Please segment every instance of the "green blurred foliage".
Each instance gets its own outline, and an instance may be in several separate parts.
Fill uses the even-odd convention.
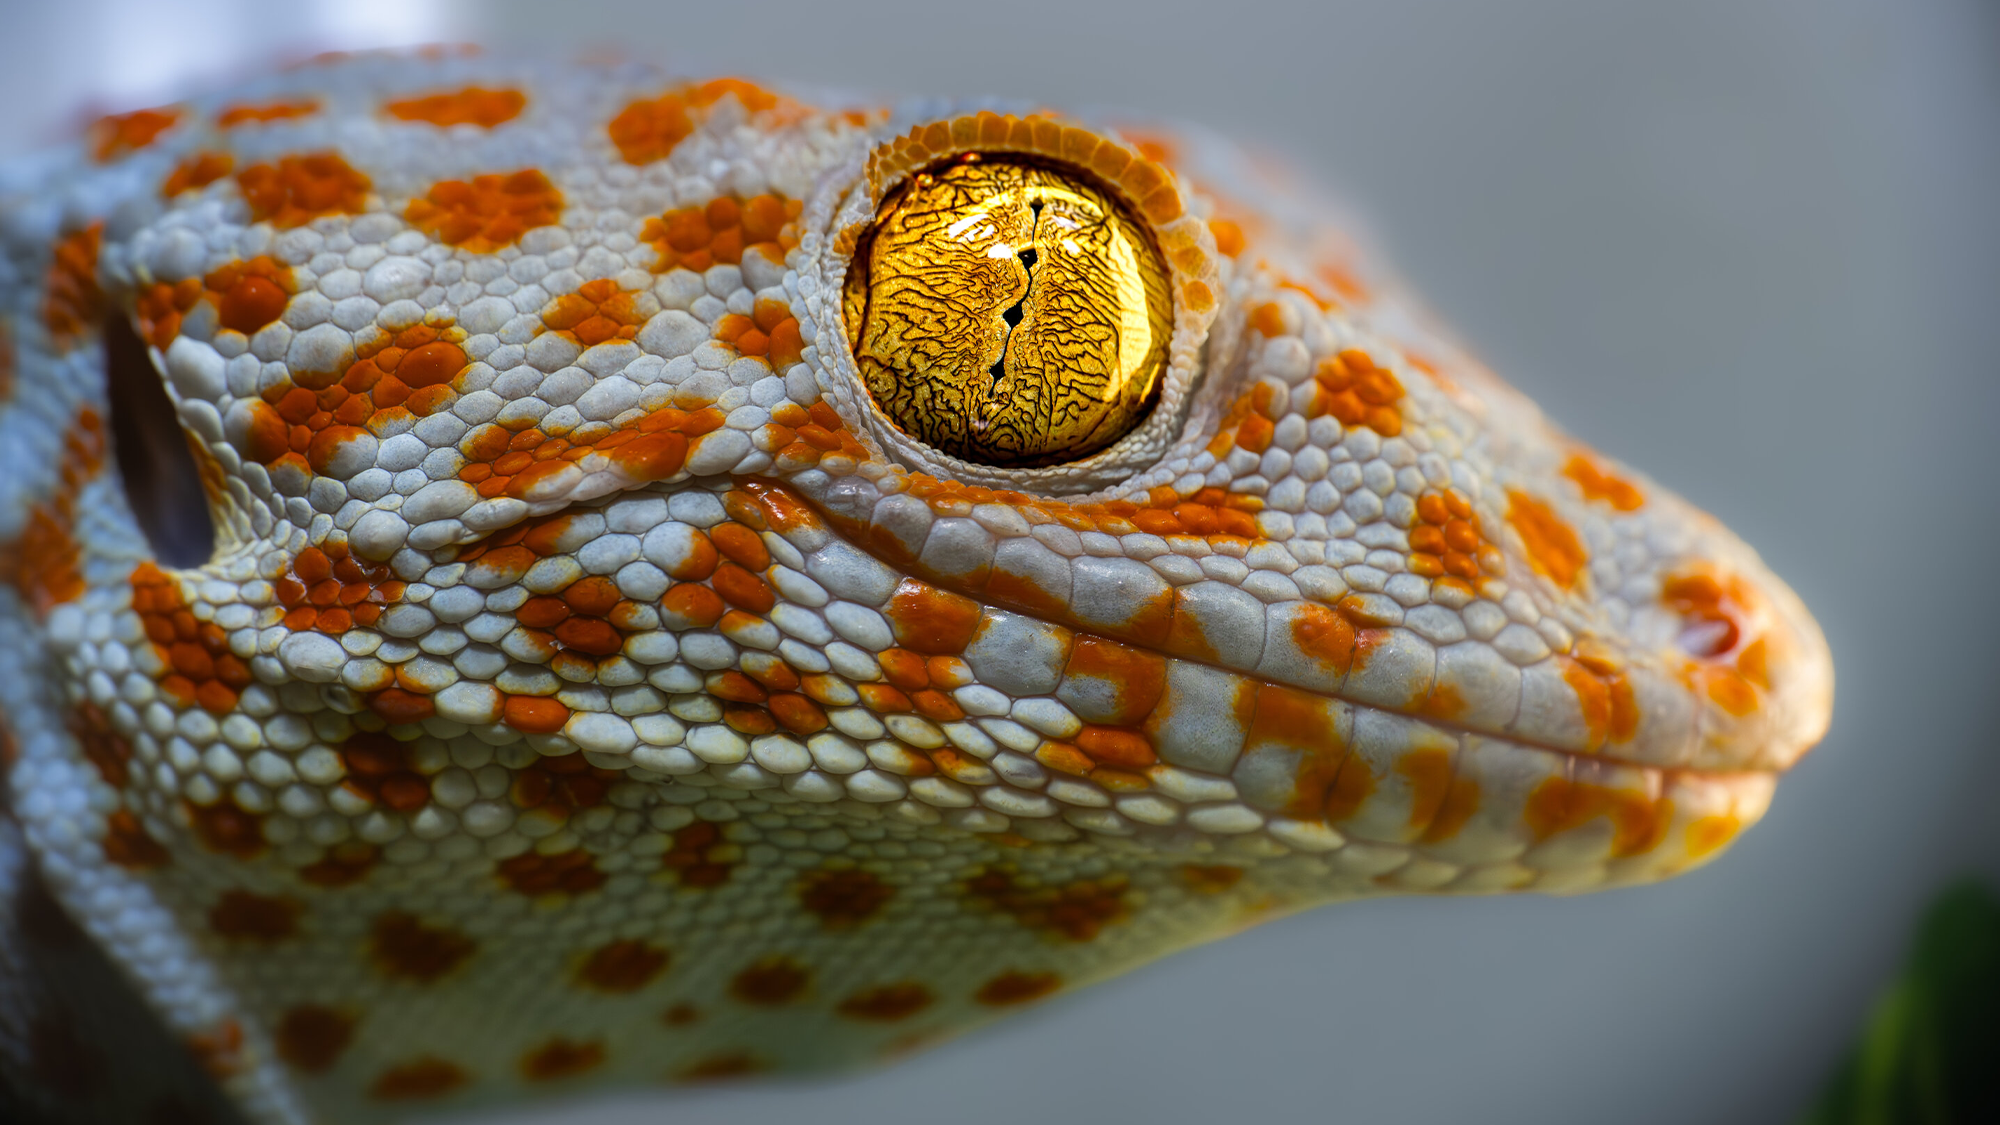
[[[1926,912],[1910,960],[1873,1012],[1859,1042],[1800,1125],[1969,1125],[2000,1122],[2000,897],[1980,882],[1968,880],[1945,891]]]

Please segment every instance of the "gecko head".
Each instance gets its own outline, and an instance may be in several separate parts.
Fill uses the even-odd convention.
[[[549,277],[539,296],[442,295],[471,275],[510,276],[448,240],[512,238],[544,264],[563,252],[565,195],[547,176],[380,189],[333,157],[285,173],[338,180],[388,251],[319,279],[267,256],[180,278],[138,272],[137,318],[192,442],[219,541],[204,569],[246,589],[238,638],[169,635],[191,585],[154,567],[133,573],[134,605],[184,665],[169,693],[218,714],[255,704],[341,714],[335,757],[367,802],[489,835],[559,828],[622,784],[732,787],[1033,842],[1125,838],[1169,854],[1217,848],[1324,856],[1333,889],[1565,889],[1660,877],[1707,858],[1764,811],[1774,779],[1824,731],[1832,676],[1823,640],[1796,598],[1727,531],[1640,476],[1582,448],[1448,344],[1406,324],[1393,295],[1315,261],[1320,235],[1241,217],[1255,186],[1210,180],[1200,163],[1053,118],[980,113],[854,139],[848,170],[796,188],[669,209],[639,233],[659,247],[655,270]],[[477,743],[536,776],[504,802],[473,798],[444,762],[480,759]],[[447,226],[433,213],[486,192],[543,227]],[[353,329],[330,298],[355,288],[381,312]],[[524,860],[518,880],[590,879]]]

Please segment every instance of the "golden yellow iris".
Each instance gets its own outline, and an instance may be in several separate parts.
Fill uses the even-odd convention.
[[[969,461],[1001,466],[1040,466],[1073,461],[1105,448],[1136,427],[1156,401],[1173,328],[1167,270],[1145,225],[1089,176],[1031,158],[973,153],[910,178],[885,200],[874,223],[858,244],[843,293],[846,326],[863,381],[878,405],[903,431],[938,450]]]

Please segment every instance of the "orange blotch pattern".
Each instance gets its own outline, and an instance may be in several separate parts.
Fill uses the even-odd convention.
[[[1057,973],[1008,971],[989,979],[974,994],[975,1001],[985,1006],[1002,1007],[1027,1003],[1047,996],[1060,989],[1061,979]]]
[[[140,291],[135,308],[141,337],[163,352],[177,336],[186,315],[203,299],[216,306],[217,323],[223,328],[251,335],[280,319],[296,289],[292,268],[264,254],[250,260],[227,263],[201,279],[187,278],[175,283],[156,283]]]
[[[517,772],[509,789],[509,798],[515,806],[524,810],[543,809],[560,818],[567,818],[572,811],[596,807],[606,801],[610,786],[624,777],[620,771],[590,766],[581,753],[573,753],[539,758],[536,763]]]
[[[95,703],[85,701],[76,708],[69,726],[85,758],[93,764],[102,779],[113,788],[122,789],[130,779],[130,765],[132,750],[126,739],[114,728],[109,719]],[[0,756],[0,768],[12,764],[9,756]]]
[[[644,294],[644,290],[621,290],[612,279],[599,279],[584,283],[574,292],[557,297],[542,310],[541,317],[546,328],[587,347],[611,341],[633,339],[648,317],[639,309],[637,298]]]
[[[319,103],[311,98],[258,104],[239,103],[226,108],[215,118],[218,128],[227,129],[244,124],[261,124],[310,116],[318,111]]]
[[[253,681],[247,664],[228,649],[226,633],[211,621],[198,621],[182,599],[179,581],[148,561],[135,568],[131,576],[132,605],[147,636],[169,669],[159,684],[163,694],[180,709],[196,705],[214,714],[226,714],[235,708],[240,694]]]
[[[1610,854],[1620,859],[1649,852],[1659,845],[1672,819],[1671,802],[1623,789],[1551,776],[1538,784],[1528,797],[1522,816],[1538,842],[1603,817],[1614,826]]]
[[[354,1016],[341,1010],[313,1004],[300,1004],[287,1009],[281,1016],[274,1035],[275,1045],[279,1057],[295,1069],[308,1074],[319,1074],[331,1069],[352,1042],[356,1020]]]
[[[557,223],[564,205],[562,194],[542,171],[526,169],[506,175],[496,174],[479,175],[469,181],[451,180],[436,182],[423,197],[410,201],[404,215],[416,227],[437,237],[443,244],[460,247],[472,253],[487,254],[513,244],[528,230]]]
[[[819,918],[822,925],[829,930],[843,930],[855,928],[878,914],[894,896],[895,889],[871,872],[853,869],[815,871],[809,874],[800,885],[798,895],[802,907]]]
[[[197,839],[210,851],[233,856],[240,860],[249,860],[261,854],[268,846],[262,831],[263,815],[242,809],[231,796],[206,806],[188,804],[187,809]]]
[[[1522,537],[1528,560],[1534,569],[1565,589],[1574,588],[1588,561],[1587,552],[1573,529],[1545,503],[1521,491],[1511,489],[1506,493],[1510,502],[1506,519]]]
[[[810,985],[811,971],[796,959],[780,956],[768,956],[741,970],[729,983],[729,993],[743,1003],[761,1006],[775,1006],[789,1003],[802,997]]]
[[[319,860],[299,870],[299,878],[311,885],[332,888],[354,885],[364,879],[381,859],[380,850],[373,845],[355,841],[348,841],[331,847]]]
[[[68,350],[95,331],[104,311],[104,295],[98,284],[96,272],[103,228],[101,220],[65,235],[55,244],[44,282],[42,319],[52,341],[59,350]]]
[[[1574,657],[1560,657],[1563,678],[1576,693],[1588,736],[1588,749],[1597,750],[1608,742],[1619,743],[1629,742],[1637,734],[1640,712],[1633,688],[1620,662],[1596,652],[1589,646],[1580,644]]]
[[[635,939],[620,939],[608,943],[592,951],[577,971],[578,982],[599,991],[612,994],[626,994],[638,991],[655,979],[665,970],[671,959],[670,951]]]
[[[162,184],[161,193],[164,198],[171,198],[187,191],[205,187],[224,178],[234,169],[235,161],[232,154],[215,151],[203,151],[188,155],[180,161]]]
[[[293,369],[290,379],[263,390],[244,441],[244,455],[272,467],[286,461],[307,472],[325,472],[346,441],[362,439],[365,428],[379,429],[392,420],[410,421],[449,407],[458,398],[450,383],[468,362],[461,344],[466,333],[455,327],[418,324],[392,335],[383,332],[358,348],[354,359],[344,370],[319,372]]]
[[[671,90],[654,99],[642,99],[627,104],[606,127],[609,138],[627,163],[641,165],[666,158],[696,127],[701,112],[732,93],[753,114],[785,107],[790,110],[795,104],[742,79],[724,78]]]
[[[339,154],[331,151],[302,155],[286,155],[274,163],[258,163],[238,172],[237,181],[254,221],[268,221],[280,229],[294,228],[322,216],[361,213],[373,184],[369,177],[347,164]]]
[[[713,822],[696,821],[673,832],[671,847],[662,857],[662,870],[674,873],[680,886],[692,889],[709,889],[727,882],[734,867],[739,860],[740,849],[723,841],[720,830]]]
[[[426,1056],[388,1069],[380,1073],[368,1088],[368,1097],[384,1101],[428,1100],[447,1095],[466,1085],[471,1076],[459,1065],[431,1056]]]
[[[144,826],[133,813],[125,809],[118,809],[106,816],[106,831],[101,843],[106,860],[117,866],[130,870],[142,870],[166,866],[171,858],[163,846],[148,833]]]
[[[549,1081],[572,1077],[585,1073],[602,1065],[606,1057],[606,1049],[601,1041],[576,1042],[560,1037],[556,1037],[522,1057],[518,1065],[522,1078],[532,1082]]]
[[[1467,497],[1454,487],[1442,490],[1426,490],[1419,498],[1417,506],[1419,522],[1410,532],[1411,555],[1407,564],[1410,571],[1428,578],[1440,579],[1449,576],[1470,585],[1483,576],[1504,574],[1505,557],[1483,534],[1480,520]]]
[[[1697,860],[1709,856],[1728,844],[1742,830],[1742,823],[1738,817],[1728,814],[1719,814],[1701,817],[1690,823],[1686,829],[1685,844],[1689,858]]]
[[[44,616],[56,606],[79,599],[85,591],[81,548],[74,538],[77,498],[84,485],[98,474],[104,465],[107,435],[102,420],[93,409],[84,406],[64,438],[53,492],[31,505],[17,537],[0,552],[0,579],[13,586],[37,616]]]
[[[1632,483],[1606,470],[1593,459],[1580,452],[1569,457],[1562,470],[1563,475],[1578,484],[1587,500],[1604,501],[1617,510],[1628,512],[1638,510],[1645,502],[1643,493]]]
[[[280,605],[287,611],[282,623],[291,631],[315,630],[335,637],[357,626],[373,626],[385,606],[401,598],[406,584],[394,578],[386,565],[365,563],[350,556],[344,543],[329,543],[323,547],[308,547],[292,559],[287,572],[272,583]]]
[[[389,911],[378,916],[371,925],[368,950],[371,961],[384,976],[424,984],[433,983],[461,964],[476,952],[476,941],[449,926],[432,926],[413,915],[399,911]]]
[[[491,89],[473,86],[461,90],[393,101],[384,106],[385,113],[402,121],[427,123],[443,127],[465,124],[490,129],[515,118],[526,108],[526,95],[517,89]]]
[[[503,861],[496,867],[496,872],[509,888],[524,895],[534,896],[559,893],[580,894],[599,889],[609,876],[595,867],[595,857],[580,847],[551,855],[528,852]]]
[[[410,761],[410,746],[383,733],[362,732],[349,737],[339,754],[348,773],[341,787],[398,812],[413,813],[426,806],[430,799],[429,781],[414,770]]]
[[[935,997],[928,987],[918,982],[902,982],[869,989],[842,1000],[835,1010],[841,1015],[849,1018],[877,1022],[893,1022],[903,1020],[921,1011],[934,1002]]]
[[[658,409],[597,438],[578,443],[566,437],[550,437],[532,426],[513,433],[491,422],[476,429],[460,444],[469,462],[459,474],[485,497],[533,498],[537,488],[554,479],[563,479],[572,464],[599,454],[637,482],[668,478],[682,469],[691,440],[723,427],[725,413],[712,407],[689,412],[671,408]]]
[[[987,867],[964,884],[966,897],[975,906],[1007,914],[1022,925],[1056,939],[1080,942],[1093,940],[1105,926],[1128,917],[1131,907],[1127,899],[1128,883],[1121,874],[1094,880],[1079,880],[1058,886],[1049,886],[1021,879],[1010,866]]]
[[[224,893],[211,908],[208,916],[210,929],[225,939],[271,944],[297,935],[301,906],[296,900],[268,896],[241,890],[232,890]]]
[[[717,264],[740,264],[743,254],[754,249],[779,266],[785,262],[787,252],[799,244],[798,220],[803,202],[768,193],[745,198],[720,196],[703,205],[680,208],[646,220],[640,235],[641,241],[652,244],[659,253],[658,273],[682,267],[700,273]]]
[[[1179,870],[1180,879],[1189,889],[1201,894],[1217,894],[1225,892],[1236,886],[1244,874],[1243,869],[1232,865],[1213,865],[1185,864]]]
[[[103,117],[91,126],[89,140],[93,160],[104,163],[147,147],[163,132],[170,128],[179,120],[180,110],[170,107],[144,109]]]

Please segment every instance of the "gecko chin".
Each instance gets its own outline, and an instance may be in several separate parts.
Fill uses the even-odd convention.
[[[420,56],[315,64],[245,94],[108,119],[87,156],[43,170],[50,202],[0,224],[10,261],[38,264],[0,320],[21,387],[0,401],[0,450],[28,450],[34,471],[0,474],[0,684],[15,815],[55,892],[234,1099],[259,1120],[346,1119],[506,1100],[575,1082],[693,1081],[880,1059],[1290,908],[1369,894],[1570,891],[1663,878],[1712,858],[1765,811],[1776,780],[1825,730],[1832,666],[1812,618],[1742,542],[1641,475],[1581,447],[1445,339],[1328,222],[1212,137],[1026,113],[814,103],[734,78],[701,83]]]

